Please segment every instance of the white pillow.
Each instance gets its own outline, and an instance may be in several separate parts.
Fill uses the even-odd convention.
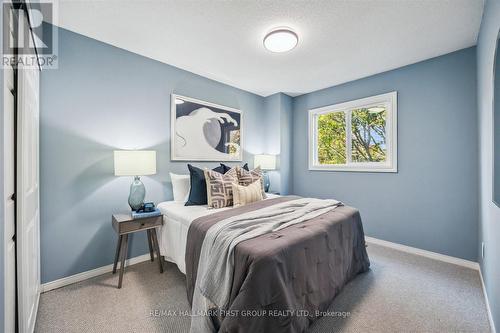
[[[171,173],[170,174],[170,175],[172,183],[173,195],[174,201],[179,202],[183,202],[183,203],[187,202],[190,190],[190,176],[188,175],[182,175]]]

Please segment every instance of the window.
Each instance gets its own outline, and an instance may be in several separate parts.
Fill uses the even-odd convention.
[[[397,172],[397,91],[385,94],[379,95],[339,104],[309,110],[309,170],[350,171],[379,172]]]

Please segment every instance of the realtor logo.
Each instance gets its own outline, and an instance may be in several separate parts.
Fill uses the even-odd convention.
[[[3,3],[3,52],[2,67],[11,66],[15,68],[21,67],[50,69],[48,68],[57,68],[57,30],[54,25],[54,2],[32,2],[28,5],[23,1],[9,1]]]

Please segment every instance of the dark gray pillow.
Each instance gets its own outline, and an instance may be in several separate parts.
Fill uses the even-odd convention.
[[[223,167],[223,172],[224,170],[223,174],[224,174],[231,169],[231,166],[228,166],[222,163],[221,162],[221,167]],[[248,163],[246,163],[241,167],[247,171],[249,171]]]
[[[191,186],[189,196],[185,206],[200,205],[207,205],[207,187],[204,173],[203,169],[198,168],[188,163],[188,167],[190,174],[190,182]],[[221,165],[211,170],[224,174],[224,169]]]

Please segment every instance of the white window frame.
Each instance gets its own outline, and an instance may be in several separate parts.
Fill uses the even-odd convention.
[[[364,172],[384,172],[393,173],[397,172],[397,91],[350,101],[309,110],[308,120],[309,136],[309,170],[326,171],[341,171]],[[386,120],[386,162],[369,162],[363,163],[355,162],[351,162],[351,114],[353,109],[366,108],[381,104],[385,104],[387,113]],[[346,137],[347,163],[343,164],[320,164],[318,161],[317,150],[317,122],[318,116],[324,114],[334,112],[346,112]]]

